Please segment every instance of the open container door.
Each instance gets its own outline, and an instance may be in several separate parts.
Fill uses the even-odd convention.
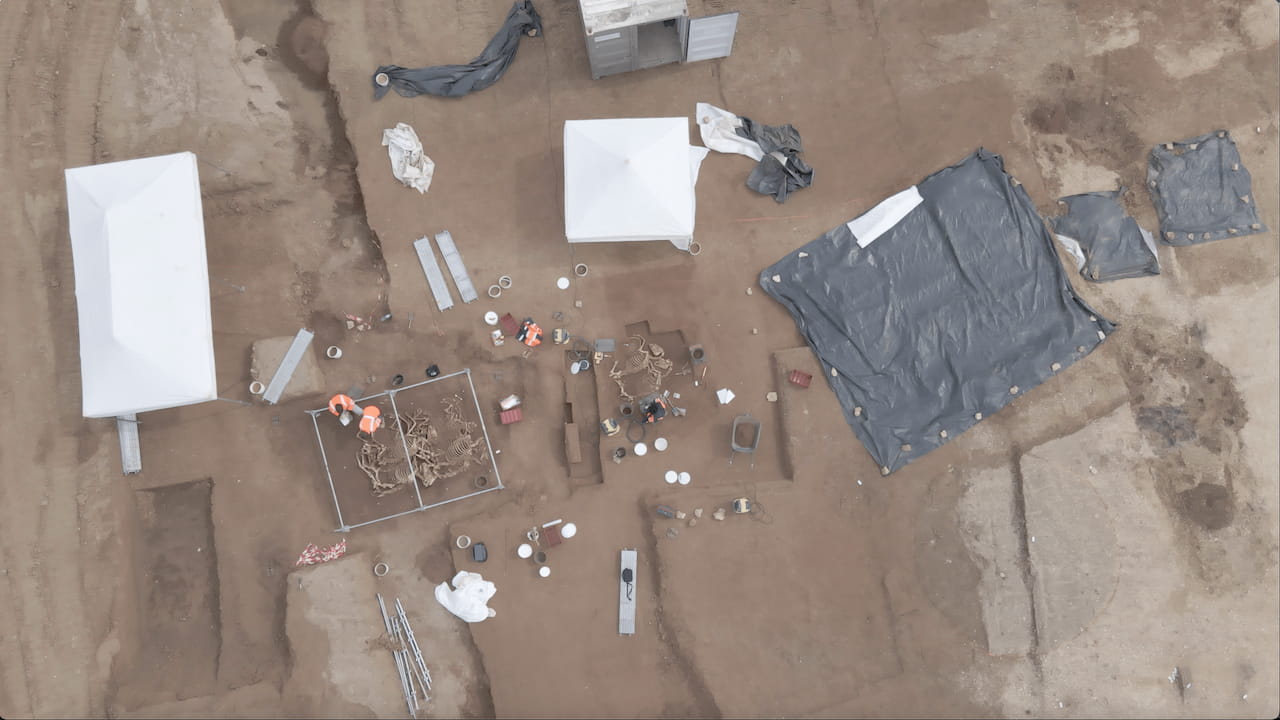
[[[738,22],[739,12],[735,11],[701,18],[689,19],[684,62],[691,62],[728,57],[731,52]]]

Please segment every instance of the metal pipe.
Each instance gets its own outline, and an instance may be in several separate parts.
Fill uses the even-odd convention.
[[[497,484],[496,489],[501,489],[503,486],[496,462],[496,457],[494,453],[483,417],[484,413],[482,412],[478,402],[478,397],[471,376],[471,372],[470,368],[464,368],[475,406],[484,437],[486,441],[486,445],[494,474],[497,479]]]
[[[315,413],[311,413],[311,418],[313,422],[313,427],[322,456],[322,460],[331,492],[341,531],[349,529],[343,520],[334,485],[323,441],[320,435]]]
[[[419,488],[419,483],[412,457],[407,442],[407,438],[403,430],[398,409],[394,396],[395,392],[389,393],[389,398],[396,421],[397,432],[402,442],[402,446],[405,453],[406,461],[411,470],[412,484],[413,489],[418,502],[418,507],[422,508],[423,502]]]

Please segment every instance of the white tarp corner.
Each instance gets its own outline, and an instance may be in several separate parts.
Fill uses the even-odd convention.
[[[403,184],[424,194],[429,189],[434,173],[434,162],[423,153],[423,146],[412,126],[398,122],[394,128],[384,130],[382,144],[388,148],[393,175]]]
[[[452,580],[453,589],[449,588],[450,582],[443,582],[437,585],[434,592],[438,602],[451,613],[469,623],[476,623],[496,616],[496,610],[487,607],[487,602],[496,592],[496,587],[493,582],[485,581],[480,574],[460,570]]]
[[[213,400],[217,398],[208,274],[200,189],[195,154],[181,153],[67,169],[65,174],[79,326],[83,413],[84,417],[115,417]]]

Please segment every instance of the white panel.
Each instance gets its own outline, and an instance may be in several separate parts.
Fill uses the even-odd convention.
[[[727,57],[731,52],[738,22],[739,12],[731,12],[689,20],[688,41],[684,61],[689,62]]]
[[[619,593],[619,635],[634,635],[635,631],[636,597],[638,578],[636,570],[637,560],[637,552],[633,549],[623,549],[620,556]],[[630,569],[633,577],[630,585],[622,580],[621,572]]]

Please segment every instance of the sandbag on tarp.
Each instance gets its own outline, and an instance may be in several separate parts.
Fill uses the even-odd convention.
[[[1260,222],[1251,188],[1251,175],[1243,165],[1235,143],[1224,129],[1198,137],[1155,147],[1151,152],[1148,170],[1148,184],[1159,219],[1161,240],[1170,245],[1190,245],[1234,236],[1265,232],[1267,228]]]
[[[1066,214],[1050,220],[1057,238],[1076,260],[1078,269],[1085,278],[1097,282],[1159,274],[1159,264],[1154,238],[1124,211],[1119,201],[1124,189],[1118,191],[1085,193],[1062,198],[1058,201],[1067,207]]]
[[[540,17],[530,0],[518,0],[513,6],[502,27],[486,46],[481,54],[466,65],[445,65],[413,69],[392,65],[378,67],[373,77],[375,100],[381,98],[391,87],[404,98],[424,94],[447,97],[460,97],[488,87],[496,82],[514,59],[522,33],[531,36],[539,35],[542,29]],[[377,78],[380,73],[386,73],[389,79],[389,86],[378,85]]]
[[[1047,230],[1025,190],[1011,181],[999,156],[981,149],[961,162],[937,172],[848,224],[840,225],[765,269],[758,278],[762,288],[790,311],[800,331],[814,351],[852,429],[886,474],[938,447],[1092,351],[1114,327],[1073,293]]]

